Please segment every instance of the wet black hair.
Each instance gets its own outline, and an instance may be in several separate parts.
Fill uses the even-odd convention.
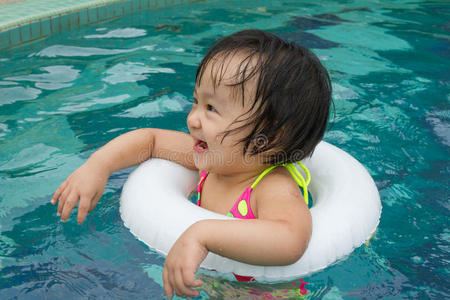
[[[244,156],[247,152],[251,155],[263,153],[264,163],[273,165],[298,161],[312,154],[316,145],[320,142],[326,129],[330,110],[332,88],[328,73],[322,65],[316,55],[306,48],[295,43],[286,41],[271,33],[259,30],[244,30],[225,37],[219,40],[212,45],[198,67],[196,75],[196,83],[199,87],[208,63],[213,63],[215,67],[210,69],[214,86],[220,85],[230,58],[237,54],[243,58],[236,70],[235,81],[226,84],[239,91],[243,102],[245,85],[249,80],[254,79],[256,83],[256,90],[251,108],[234,122],[242,125],[223,133],[223,138],[232,133],[249,128],[251,132],[237,143],[243,143],[244,149]],[[249,114],[255,108],[254,112]]]

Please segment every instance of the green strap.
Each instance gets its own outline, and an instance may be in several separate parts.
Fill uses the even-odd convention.
[[[251,186],[252,189],[256,186],[257,182],[258,184],[260,180],[269,172],[273,169],[279,165],[275,165],[273,166],[272,166],[264,170],[254,182]]]
[[[309,172],[310,171],[306,172],[307,176],[307,180],[305,181],[303,177],[299,172],[293,163],[289,163],[285,165],[285,166],[291,174],[298,185],[302,187],[303,189],[303,193],[304,199],[307,205],[309,203],[307,186],[310,180]],[[306,166],[305,166],[300,162],[297,164],[301,165],[302,169],[307,170]]]
[[[305,180],[302,175],[297,169],[297,168],[294,163],[291,163],[283,164],[287,169],[298,185],[302,187],[305,201],[307,205],[308,203],[308,191],[307,187],[310,182],[311,176],[310,178],[310,173],[306,166],[301,162],[300,161],[296,163],[303,169],[305,173],[307,178]],[[258,177],[251,186],[252,189],[256,186],[263,177],[273,169],[281,165],[274,165],[264,170]]]

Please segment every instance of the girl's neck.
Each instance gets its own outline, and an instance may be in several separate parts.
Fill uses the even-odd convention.
[[[248,186],[252,184],[256,179],[268,166],[262,164],[262,166],[243,171],[238,173],[226,174],[222,174],[214,173],[215,178],[220,182],[222,186],[230,187],[230,188],[238,186]]]

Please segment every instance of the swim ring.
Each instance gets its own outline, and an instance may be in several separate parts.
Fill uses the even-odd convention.
[[[251,276],[259,282],[269,282],[284,281],[302,277],[325,268],[348,255],[355,249],[370,239],[378,225],[382,209],[378,191],[374,182],[364,167],[353,157],[337,147],[323,141],[317,145],[312,157],[301,161],[310,169],[311,177],[309,189],[313,199],[313,205],[310,210],[312,217],[312,235],[306,251],[298,261],[290,265],[282,266],[258,266],[235,261],[210,252],[199,267],[227,274],[233,273],[245,276]],[[158,159],[150,159],[139,166],[132,172],[123,187],[120,203],[120,213],[125,225],[141,241],[161,254],[166,255],[179,236],[192,224],[203,219],[234,219],[204,209],[188,201],[187,196],[194,190],[199,179],[198,173],[170,161]]]

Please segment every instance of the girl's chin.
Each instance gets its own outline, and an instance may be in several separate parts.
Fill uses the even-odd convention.
[[[197,169],[200,170],[207,170],[209,166],[209,165],[206,158],[200,154],[201,155],[195,154],[194,155],[194,163]]]
[[[199,154],[195,153],[194,156],[194,163],[197,169],[202,171],[204,170],[211,171],[211,170],[221,166],[222,164],[220,160],[216,160],[215,158],[210,155],[206,154],[208,153],[203,154]]]

